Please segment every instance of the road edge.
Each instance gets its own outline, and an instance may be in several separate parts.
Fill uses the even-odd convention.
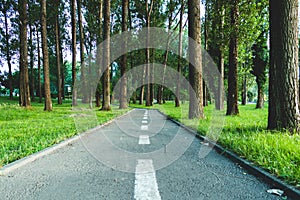
[[[273,187],[275,187],[284,191],[284,195],[285,195],[294,199],[300,199],[300,190],[299,190],[293,186],[288,184],[276,177],[270,173],[259,167],[254,165],[250,162],[240,157],[236,154],[226,149],[220,145],[216,143],[211,141],[207,138],[199,134],[199,132],[179,122],[162,112],[158,109],[154,109],[152,110],[156,110],[163,115],[169,120],[178,125],[186,130],[190,133],[194,135],[199,139],[208,143],[210,147],[214,149],[221,155],[223,155],[228,158],[232,161],[238,164],[245,169],[248,173],[253,175],[257,178],[263,181]]]
[[[32,154],[15,161],[12,162],[0,168],[0,176],[4,176],[9,174],[11,172],[23,166],[33,162],[38,159],[39,159],[56,151],[78,140],[82,137],[91,133],[97,130],[110,124],[116,120],[128,114],[134,110],[136,109],[134,108],[123,114],[106,122],[88,130],[82,133],[77,134],[69,138],[51,146]]]

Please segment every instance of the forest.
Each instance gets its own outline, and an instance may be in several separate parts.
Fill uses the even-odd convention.
[[[262,132],[267,131],[279,133],[291,137],[299,137],[300,120],[299,105],[299,33],[298,0],[279,1],[275,0],[169,0],[165,1],[157,0],[111,0],[72,0],[68,1],[50,0],[0,0],[0,74],[1,98],[10,99],[5,102],[18,100],[19,107],[25,110],[30,109],[37,103],[43,103],[43,108],[39,107],[41,113],[43,109],[47,115],[66,103],[70,107],[88,107],[102,114],[115,109],[127,109],[132,106],[149,108],[166,104],[171,116],[174,108],[182,107],[187,110],[189,119],[200,119],[200,124],[207,119],[206,109],[214,109],[221,112],[226,118],[230,118],[239,122],[240,110],[248,109],[247,105],[256,110],[266,110],[264,117],[266,124],[258,129]],[[296,156],[292,166],[299,167],[300,159]],[[293,184],[300,184],[294,177]],[[260,122],[261,115],[254,117]],[[216,67],[215,72],[208,67]]]
[[[57,99],[59,105],[63,99],[73,94],[73,105],[77,104],[76,92],[72,92],[75,81],[78,76],[82,84],[88,82],[84,79],[88,74],[87,64],[101,62],[106,66],[104,56],[97,47],[102,42],[123,31],[135,30],[145,27],[160,27],[166,30],[168,35],[165,52],[149,48],[141,49],[127,53],[113,62],[103,75],[94,94],[80,96],[82,103],[95,100],[97,106],[104,110],[110,110],[111,100],[117,99],[120,103],[120,108],[126,108],[129,101],[126,95],[126,84],[136,77],[123,78],[121,92],[115,97],[111,95],[111,90],[119,79],[126,74],[126,70],[143,63],[158,62],[165,66],[171,66],[189,80],[197,95],[197,102],[190,101],[191,110],[196,112],[190,114],[190,118],[203,116],[203,106],[215,102],[216,109],[224,110],[224,101],[227,101],[226,115],[235,115],[239,113],[238,102],[244,105],[248,102],[256,102],[256,109],[262,108],[266,100],[269,104],[269,119],[268,128],[273,129],[283,128],[290,129],[298,129],[299,112],[298,107],[298,45],[298,32],[297,1],[290,1],[272,6],[272,2],[264,1],[238,0],[233,2],[223,1],[201,1],[202,11],[199,2],[175,1],[151,1],[147,2],[137,1],[88,1],[80,0],[63,3],[62,1],[12,1],[6,0],[1,2],[1,80],[2,94],[9,94],[11,100],[15,94],[19,96],[20,106],[29,107],[32,101],[45,101],[45,110],[52,110],[52,98]],[[212,95],[205,85],[205,81],[201,80],[202,72],[196,73],[188,63],[176,56],[191,51],[192,47],[187,48],[187,35],[201,45],[209,54],[218,67],[221,76],[216,90]],[[180,98],[187,98],[187,95],[180,95],[180,83],[175,95],[169,89],[157,84],[147,83],[138,88],[130,98],[135,103],[138,99],[141,105],[145,99],[147,106],[151,106],[154,101],[160,104],[166,99],[175,100],[176,106],[180,106]],[[173,52],[169,49],[172,44],[178,48],[178,52]],[[151,76],[152,72],[146,70],[142,77]],[[281,14],[273,16],[272,12]],[[201,69],[203,63],[198,63]],[[280,91],[278,86],[283,87]],[[205,13],[201,15],[200,10]]]

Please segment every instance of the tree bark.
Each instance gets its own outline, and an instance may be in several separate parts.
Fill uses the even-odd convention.
[[[199,48],[200,44],[200,6],[199,1],[189,0],[188,3],[188,17],[189,21],[188,32],[190,38],[189,41],[189,79],[191,87],[189,94],[190,97],[189,102],[189,118],[200,118],[204,117],[203,108],[203,97],[202,72],[201,53],[201,49]],[[191,39],[197,43],[195,45]],[[191,63],[195,63],[194,65]]]
[[[257,92],[258,90],[258,95],[257,99],[256,108],[259,109],[263,108],[264,104],[264,92],[263,90],[264,88],[261,82],[262,81],[258,81],[256,78],[256,81],[258,89]]]
[[[102,35],[103,37],[102,27],[103,9],[103,0],[99,0],[99,20],[100,18],[99,31],[97,37],[97,56],[96,61],[99,71],[98,69],[99,76],[102,72],[103,68],[103,63],[99,63],[101,62],[101,56],[103,55],[100,47],[99,45],[101,41],[102,43]],[[101,105],[101,82],[103,82],[102,77],[101,77],[95,93],[96,103],[96,107],[100,107]]]
[[[150,30],[149,31],[150,25],[150,20],[152,9],[153,4],[153,0],[151,0],[150,4],[151,4],[149,8],[148,1],[145,1],[146,5],[146,24],[147,30],[146,47],[147,45],[146,52],[146,75],[147,85],[146,102],[146,106],[151,106],[150,97],[150,88],[151,90],[150,83],[150,64],[150,49],[148,48],[149,44]]]
[[[104,71],[105,69],[103,76],[103,95],[102,110],[106,111],[111,110],[110,103],[110,1],[108,0],[104,0],[104,21],[103,40],[105,41],[104,45],[103,60]]]
[[[84,60],[84,36],[82,20],[82,15],[81,10],[82,4],[81,0],[77,0],[78,21],[79,28],[79,32],[80,50],[80,62],[81,66],[80,70],[81,72],[80,83],[82,99],[82,103],[88,103],[88,93],[86,85],[86,77],[85,79],[86,73],[86,68]]]
[[[169,50],[170,43],[171,31],[173,20],[173,16],[172,18],[173,11],[172,0],[170,0],[169,4],[170,8],[169,7],[168,25],[168,34],[166,46],[164,56],[163,67],[162,82],[164,85],[165,79],[165,73],[167,66]],[[164,94],[164,86],[162,85],[159,85],[158,88],[158,92],[157,96],[158,100],[157,99],[159,105],[160,104],[165,103]]]
[[[128,107],[127,96],[127,78],[126,74],[127,68],[127,54],[125,53],[121,58],[121,82],[120,99],[120,103],[119,108],[121,109],[125,109]],[[127,28],[128,18],[128,14],[129,0],[123,0],[122,3],[122,32],[127,31],[128,27]],[[127,52],[127,40],[128,39],[124,38],[124,42],[122,48],[125,51],[123,52]]]
[[[72,93],[72,105],[75,106],[77,105],[77,92],[75,87],[76,75],[76,13],[76,2],[75,0],[71,0],[71,17],[72,35]]]
[[[179,57],[177,63],[177,70],[178,74],[177,81],[176,93],[175,102],[175,107],[180,107],[180,99],[181,81],[181,66],[182,48],[182,34],[183,24],[184,6],[184,0],[181,0],[181,5],[179,27],[179,38],[178,51],[178,55]]]
[[[239,114],[238,105],[238,92],[237,81],[238,77],[237,73],[238,63],[237,59],[238,55],[238,0],[234,0],[231,10],[231,23],[232,31],[230,35],[229,54],[229,59],[228,80],[228,89],[227,108],[226,115],[237,115]]]
[[[298,53],[298,0],[288,0],[282,1],[270,0],[270,43],[270,60],[269,95],[268,129],[287,129],[291,131],[299,131],[299,91],[298,82],[299,78]]]
[[[221,2],[217,1],[217,6],[219,17],[218,21],[219,21],[220,24],[218,29],[221,38],[218,45],[218,49],[217,51],[218,55],[218,60],[217,62],[218,68],[220,75],[218,78],[218,84],[216,97],[215,101],[215,105],[217,110],[224,110],[224,56],[223,51],[224,41],[223,43],[224,37],[224,32],[223,34],[224,28],[224,17],[225,11],[224,7]]]
[[[46,0],[41,0],[41,20],[42,38],[42,42],[43,58],[44,78],[44,83],[45,99],[45,103],[44,110],[47,111],[52,111],[52,103],[50,91],[50,84],[49,65],[48,45],[47,42],[47,31],[46,16],[47,18],[46,11]]]
[[[189,119],[196,118],[204,118],[203,101],[203,96],[202,73],[202,68],[201,45],[201,39],[200,16],[200,2],[197,0],[188,0],[188,24],[189,46],[189,79],[191,87],[189,93]]]
[[[30,56],[30,61],[29,66],[30,64],[30,93],[31,99],[33,102],[35,98],[34,89],[35,91],[34,76],[34,55],[33,38],[33,32],[32,25],[30,22],[29,27],[30,37],[29,39],[30,53],[29,52]]]
[[[65,66],[63,58],[63,51],[61,37],[60,37],[59,38],[59,45],[60,59],[60,63],[61,63],[60,67],[61,77],[60,75],[61,79],[61,87],[60,85],[61,93],[61,98],[64,99],[65,99],[65,94],[64,90],[65,86]],[[59,23],[58,30],[58,35],[60,36],[61,34],[60,35],[61,31],[60,25]]]
[[[57,78],[58,96],[58,104],[62,104],[62,91],[61,67],[61,61],[60,48],[59,31],[59,9],[60,1],[57,1],[55,6],[56,6],[55,26],[55,44],[56,56],[57,74]]]
[[[246,105],[247,103],[247,78],[245,74],[243,78],[242,91],[242,105]]]
[[[42,91],[41,76],[41,63],[40,48],[40,43],[39,34],[38,25],[36,28],[37,39],[37,43],[38,59],[38,89],[39,103],[42,103]]]
[[[30,107],[31,105],[28,74],[28,55],[27,34],[27,21],[28,23],[27,14],[27,0],[19,0],[19,4],[20,24],[20,100],[20,106],[26,107]]]

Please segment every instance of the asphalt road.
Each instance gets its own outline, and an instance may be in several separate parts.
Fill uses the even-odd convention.
[[[121,200],[133,199],[144,200],[149,199],[153,200],[166,199],[174,200],[207,199],[243,199],[282,199],[265,191],[272,188],[248,173],[239,166],[204,145],[185,130],[168,120],[157,111],[137,109],[118,119],[109,125],[85,135],[80,139],[41,158],[17,169],[4,176],[0,176],[0,200],[11,199],[96,199]]]

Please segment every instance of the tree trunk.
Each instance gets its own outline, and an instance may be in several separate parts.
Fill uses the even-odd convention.
[[[28,74],[28,55],[27,34],[27,0],[19,0],[19,4],[20,24],[20,100],[20,106],[26,107],[30,107],[31,105]]]
[[[242,105],[246,105],[247,103],[247,79],[245,74],[243,78],[242,91]]]
[[[75,0],[71,0],[71,17],[72,35],[72,104],[73,106],[77,106],[77,92],[75,87],[76,75],[76,13],[76,2]]]
[[[103,60],[104,71],[103,78],[103,95],[102,110],[106,111],[111,110],[110,103],[110,1],[108,0],[104,0],[104,23],[103,36],[103,40],[106,41],[104,45]]]
[[[151,62],[152,67],[150,73],[150,81],[151,79],[150,88],[150,106],[153,106],[154,94],[154,71],[155,55],[155,50],[153,49],[151,49],[152,53],[152,64]]]
[[[102,31],[102,27],[103,9],[103,0],[100,0],[99,3],[99,20],[100,18],[99,31],[97,37],[97,55],[96,62],[98,67],[98,71],[99,75],[102,73],[103,67],[103,63],[99,63],[101,62],[101,56],[103,55],[99,44],[102,42],[102,38],[103,34]],[[101,105],[101,84],[103,81],[103,77],[100,77],[100,79],[95,93],[96,103],[96,107],[100,107]]]
[[[6,50],[6,55],[9,71],[8,75],[9,83],[10,99],[11,101],[13,98],[13,94],[12,77],[12,67],[11,63],[10,46],[9,42],[10,34],[9,36],[8,26],[7,11],[4,12],[5,22],[5,34]]]
[[[127,96],[127,78],[126,74],[127,64],[127,54],[125,53],[121,58],[121,82],[120,99],[120,103],[119,108],[121,109],[125,109],[128,107]],[[129,0],[123,0],[122,3],[122,32],[127,31],[128,15]],[[124,52],[127,52],[127,42],[126,38],[124,38],[124,42],[122,48]]]
[[[237,73],[238,63],[237,59],[238,55],[238,6],[238,0],[234,0],[231,10],[231,27],[233,27],[233,29],[230,35],[229,54],[229,59],[228,80],[228,91],[227,106],[227,110],[226,115],[237,115],[239,114],[238,105],[238,90],[237,83],[238,75]]]
[[[36,28],[37,39],[37,43],[38,59],[38,89],[39,103],[42,103],[42,91],[41,76],[41,61],[40,50],[40,46],[39,31],[37,26]]]
[[[197,0],[188,0],[188,24],[189,46],[189,79],[191,87],[189,93],[189,119],[196,118],[204,118],[203,101],[202,69],[201,46],[201,39],[200,16],[200,2]]]
[[[59,9],[60,1],[57,1],[55,6],[56,6],[55,26],[55,44],[56,56],[57,74],[57,78],[58,96],[58,104],[62,104],[62,93],[61,68],[61,61],[60,48],[59,31]]]
[[[47,26],[46,21],[47,17],[46,12],[46,0],[41,0],[41,19],[42,37],[42,41],[43,59],[44,77],[44,81],[45,101],[45,105],[44,110],[47,111],[51,111],[52,109],[52,103],[50,91],[50,84],[49,65],[48,47],[47,40]]]
[[[148,1],[145,1],[146,5],[146,15],[147,13],[146,20],[147,33],[146,44],[147,48],[146,49],[146,75],[147,85],[146,102],[146,106],[151,106],[150,97],[150,72],[150,49],[148,48],[150,40],[149,42],[150,32],[149,31],[150,25],[150,20],[152,8],[153,2],[153,0],[151,0],[151,4],[149,9]]]
[[[81,66],[80,83],[82,99],[82,103],[88,103],[88,93],[86,85],[86,77],[85,79],[86,73],[86,68],[84,60],[84,38],[82,16],[81,8],[82,6],[81,0],[77,0],[78,21],[79,29],[80,50],[80,62]]]
[[[64,90],[65,86],[65,65],[63,59],[63,55],[62,42],[60,37],[59,38],[59,45],[60,59],[60,63],[61,63],[60,67],[61,77],[60,75],[61,79],[61,87],[60,85],[61,93],[61,98],[64,99],[65,99],[65,94]],[[60,31],[61,29],[59,25],[58,27],[58,35],[60,36]]]
[[[177,63],[177,70],[178,74],[177,81],[176,93],[175,102],[175,107],[180,107],[180,99],[181,81],[181,66],[182,48],[182,34],[183,24],[184,6],[184,1],[182,0],[181,1],[180,19],[179,24],[179,38],[178,51],[178,55],[179,57]]]
[[[219,24],[218,30],[220,34],[221,39],[218,45],[218,49],[217,51],[218,55],[218,60],[217,62],[218,68],[220,75],[218,78],[218,82],[217,93],[215,99],[215,105],[217,110],[224,110],[224,57],[223,53],[224,39],[224,32],[223,34],[224,28],[224,20],[225,10],[221,2],[218,1],[217,4],[217,8],[219,15],[218,19],[217,19],[220,25]]]
[[[223,110],[224,108],[224,57],[221,49],[220,48],[219,54],[218,65],[218,69],[220,73],[220,77],[218,79],[218,84],[216,100],[216,109],[219,110]]]
[[[299,78],[298,53],[298,0],[292,0],[280,1],[270,0],[270,60],[269,95],[268,129],[287,129],[291,131],[299,131],[299,91],[298,82]]]
[[[202,85],[203,83],[203,105],[204,107],[208,106],[208,92],[204,79]]]
[[[34,101],[35,96],[34,92],[35,88],[34,81],[34,55],[33,38],[33,31],[32,26],[33,25],[29,24],[30,36],[29,42],[30,50],[30,92],[31,100]]]
[[[264,92],[263,90],[264,88],[260,80],[259,82],[257,78],[256,80],[258,88],[258,95],[257,99],[256,108],[259,109],[263,108],[264,104]]]
[[[172,0],[170,0],[169,4],[170,6],[169,10],[168,23],[168,34],[165,53],[164,52],[163,70],[162,78],[162,82],[164,85],[165,79],[165,73],[167,66],[169,50],[170,43],[171,31],[173,20],[173,15],[172,17],[173,11]],[[160,104],[165,103],[164,94],[164,87],[165,86],[161,85],[158,86],[158,91],[157,98],[158,104]]]
[[[181,66],[182,48],[182,34],[183,24],[184,6],[184,0],[181,0],[181,5],[179,27],[179,38],[178,51],[178,55],[179,57],[177,63],[177,73],[178,71],[177,83],[175,99],[175,107],[180,107],[180,99],[181,81]]]

